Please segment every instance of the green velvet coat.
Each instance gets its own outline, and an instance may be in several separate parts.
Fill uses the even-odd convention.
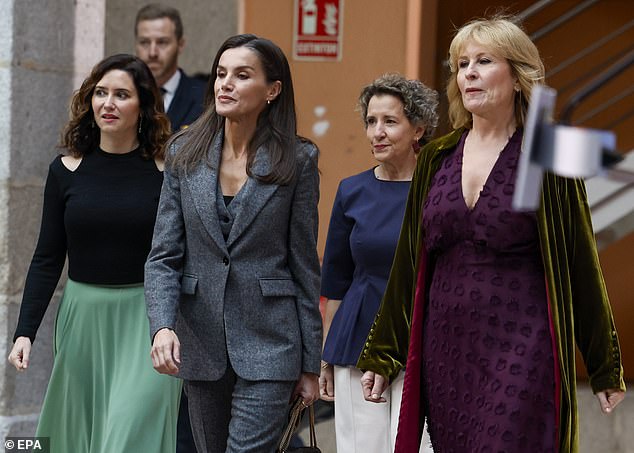
[[[578,427],[576,393],[575,344],[580,348],[593,392],[614,388],[625,389],[619,344],[597,253],[583,180],[562,178],[548,173],[544,175],[541,206],[537,212],[538,231],[546,277],[549,312],[556,364],[558,411],[558,441],[560,453],[578,451]],[[375,371],[391,380],[407,365],[396,449],[398,453],[417,452],[424,418],[421,383],[422,318],[429,272],[421,225],[422,206],[434,175],[443,159],[456,147],[463,130],[458,130],[425,146],[421,151],[410,189],[404,219],[391,273],[382,303],[357,366],[361,369]]]

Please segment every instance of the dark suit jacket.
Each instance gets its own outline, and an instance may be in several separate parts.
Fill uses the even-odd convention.
[[[208,154],[208,161],[184,173],[166,167],[151,251],[145,269],[145,290],[152,337],[162,327],[174,328],[181,344],[181,361],[179,377],[190,380],[216,380],[224,376],[229,362],[239,377],[250,380],[297,380],[303,371],[319,374],[321,350],[321,319],[319,309],[319,262],[317,252],[319,177],[317,165],[317,150],[311,143],[296,141],[297,169],[295,178],[287,185],[265,184],[250,176],[242,189],[241,205],[227,239],[223,238],[217,207],[218,171],[223,142],[222,131],[216,138]],[[252,170],[254,174],[268,174],[271,165],[266,149],[258,148]],[[170,155],[177,152],[180,144],[178,139],[169,150]]]
[[[206,88],[206,83],[200,79],[189,77],[180,68],[181,78],[173,99],[170,104],[167,114],[170,120],[173,132],[177,132],[183,128],[187,127],[193,122],[202,114],[204,107],[204,100]]]

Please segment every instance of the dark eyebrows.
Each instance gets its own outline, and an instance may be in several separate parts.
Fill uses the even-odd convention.
[[[236,73],[237,72],[242,70],[246,70],[255,71],[255,68],[249,65],[243,65],[235,68]],[[218,65],[217,69],[227,70],[228,69],[221,65]]]
[[[131,91],[125,88],[114,88],[114,91],[117,92],[124,92],[130,94],[131,92]],[[94,89],[95,90],[104,90],[108,91],[109,89],[109,88],[104,86],[96,85]]]
[[[377,119],[377,117],[381,117],[387,120],[391,120],[398,121],[398,116],[393,115],[389,114],[377,114],[379,115],[373,114],[366,114],[366,121],[369,119]]]

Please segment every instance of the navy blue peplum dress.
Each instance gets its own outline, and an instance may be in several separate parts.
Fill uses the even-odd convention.
[[[322,267],[321,295],[331,299],[343,300],[334,317],[323,351],[323,359],[329,363],[340,366],[355,366],[379,307],[388,279],[403,218],[410,181],[387,181],[376,179],[373,168],[342,180],[339,186],[332,212]]]
[[[463,151],[466,131],[454,152],[445,159],[435,176],[423,208],[423,225],[426,245],[433,267],[425,311],[423,337],[423,387],[430,435],[435,453],[464,452],[554,452],[556,443],[556,413],[555,364],[544,273],[534,212],[520,213],[512,211],[511,206],[517,164],[521,146],[521,132],[517,130],[498,158],[474,207],[470,210],[465,203],[461,184]]]

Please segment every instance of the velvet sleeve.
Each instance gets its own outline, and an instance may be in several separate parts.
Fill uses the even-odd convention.
[[[426,146],[421,152],[412,180],[405,209],[404,217],[387,286],[378,312],[357,365],[360,369],[373,371],[392,381],[406,364],[407,359],[413,304],[413,296],[415,291],[419,248],[422,243],[420,223],[421,209],[430,172],[428,154],[433,151]]]
[[[566,179],[562,181],[569,209],[570,242],[570,272],[575,333],[576,342],[584,360],[593,392],[614,388],[625,390],[619,343],[606,288],[599,261],[584,184],[582,180]]]
[[[350,236],[355,222],[345,215],[343,188],[340,183],[334,202],[329,225],[322,267],[321,288],[321,295],[329,299],[342,300],[352,282],[355,267],[350,246]]]
[[[378,373],[392,381],[405,366],[407,361],[410,336],[413,321],[422,322],[422,305],[416,308],[414,297],[417,290],[425,291],[423,280],[420,288],[417,287],[419,274],[424,277],[428,272],[427,254],[423,241],[423,233],[421,225],[422,206],[433,177],[444,157],[455,147],[463,133],[464,129],[458,129],[447,135],[431,142],[420,150],[405,209],[404,218],[387,286],[378,312],[357,365],[361,370],[370,370]]]
[[[45,186],[44,194],[42,218],[38,242],[27,274],[18,323],[14,336],[14,340],[21,336],[26,336],[33,342],[63,270],[67,251],[67,244],[64,223],[64,199],[58,178],[54,169],[60,170],[63,165],[59,156],[50,166]]]

